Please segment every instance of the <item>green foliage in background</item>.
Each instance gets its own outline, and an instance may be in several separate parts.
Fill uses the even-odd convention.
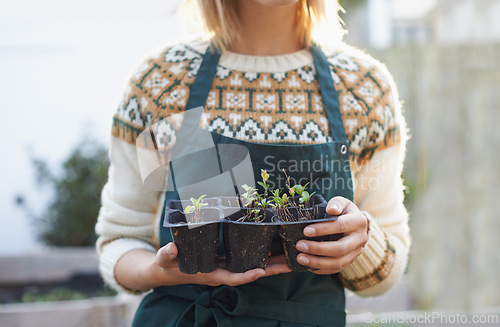
[[[24,293],[22,297],[21,302],[25,303],[38,302],[66,301],[69,300],[81,300],[87,298],[87,296],[81,292],[76,291],[68,288],[64,288],[56,288],[46,294],[41,295],[30,292]]]
[[[117,293],[113,290],[109,288],[105,287],[100,289],[92,294],[88,294],[83,292],[64,287],[57,287],[48,292],[43,294],[39,294],[36,292],[32,292],[28,291],[23,294],[21,300],[22,303],[45,302],[62,301],[77,300],[81,300],[93,297],[106,297],[115,296]]]
[[[41,216],[30,214],[30,218],[36,223],[36,230],[41,241],[48,245],[55,246],[93,246],[95,242],[94,226],[100,207],[100,197],[101,191],[107,179],[107,171],[109,166],[107,152],[105,148],[94,141],[86,139],[77,146],[63,163],[61,173],[55,174],[48,166],[46,160],[38,158],[32,160],[35,169],[37,182],[41,186],[48,186],[54,190],[54,198]],[[27,207],[22,197],[18,197],[17,201],[19,205]]]

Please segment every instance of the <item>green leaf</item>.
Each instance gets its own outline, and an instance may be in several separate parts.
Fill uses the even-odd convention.
[[[264,183],[269,179],[269,175],[266,170],[262,170],[261,168],[261,176]]]
[[[304,187],[300,185],[295,185],[292,187],[296,193],[300,196],[301,196],[304,189]]]

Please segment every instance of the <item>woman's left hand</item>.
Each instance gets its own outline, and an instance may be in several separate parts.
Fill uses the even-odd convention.
[[[351,264],[362,252],[363,247],[366,243],[368,239],[368,220],[364,214],[360,211],[354,203],[343,197],[334,197],[329,202],[326,210],[329,215],[338,216],[338,219],[334,221],[312,224],[304,228],[304,236],[311,237],[342,233],[345,235],[337,241],[330,241],[320,242],[305,240],[301,240],[296,244],[296,248],[302,252],[297,257],[298,262],[303,265],[317,270],[310,271],[317,274],[329,274],[338,273]]]

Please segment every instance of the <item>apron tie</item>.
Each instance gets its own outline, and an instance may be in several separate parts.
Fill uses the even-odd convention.
[[[186,318],[195,316],[195,327],[204,327],[213,324],[213,320],[217,321],[217,326],[224,327],[232,327],[231,316],[237,316],[245,314],[249,307],[249,302],[244,293],[237,288],[226,286],[219,286],[221,287],[207,289],[200,292],[192,290],[186,292],[186,290],[179,290],[175,287],[162,287],[158,290],[167,294],[187,300],[192,302],[180,316],[178,321],[177,326],[186,326]]]
[[[190,303],[179,315],[175,327],[182,327],[186,326],[203,327],[211,326],[224,327],[233,327],[232,317],[245,315],[278,321],[286,321],[292,323],[327,327],[338,326],[345,326],[345,312],[343,308],[325,306],[304,302],[297,302],[274,299],[249,299],[241,289],[225,285],[206,288],[199,285],[183,285],[188,287],[181,286],[167,286],[156,288],[155,291],[173,297],[173,301],[185,300]],[[163,308],[168,311],[168,305]]]

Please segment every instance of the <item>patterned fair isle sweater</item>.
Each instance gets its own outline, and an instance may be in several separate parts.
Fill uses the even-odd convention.
[[[405,126],[392,78],[381,64],[364,54],[344,45],[333,51],[325,50],[339,98],[342,117],[350,145],[352,174],[354,183],[354,202],[369,219],[369,239],[362,254],[348,267],[341,272],[341,279],[346,287],[362,296],[371,296],[383,293],[396,283],[405,270],[410,242],[407,211],[403,205],[403,185],[400,177],[406,139]],[[141,178],[135,142],[139,134],[148,127],[175,113],[184,111],[191,87],[208,43],[195,41],[165,48],[146,60],[132,76],[113,120],[111,145],[109,179],[102,192],[102,206],[96,227],[98,237],[97,246],[100,259],[100,270],[106,282],[117,290],[132,292],[119,285],[114,276],[114,267],[121,256],[133,249],[158,250],[159,220],[164,193],[145,188]],[[322,102],[312,57],[308,49],[280,56],[252,56],[226,52],[222,55],[204,111],[201,127],[234,138],[263,143],[313,144],[327,142],[329,138],[329,129]],[[162,139],[157,139],[158,147]]]

